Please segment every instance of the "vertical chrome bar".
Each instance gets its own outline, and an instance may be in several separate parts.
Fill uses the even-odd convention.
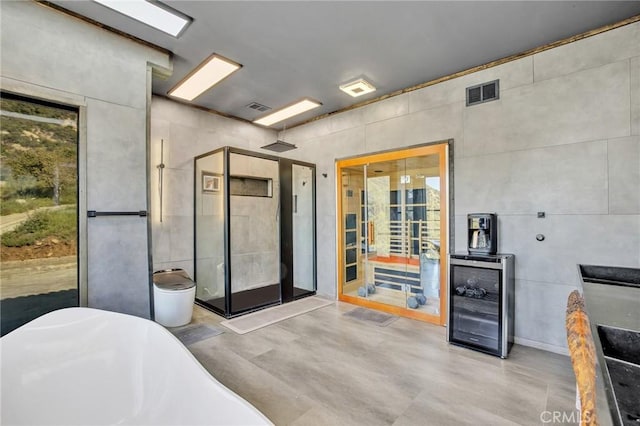
[[[161,223],[163,220],[163,173],[165,165],[164,164],[163,157],[164,141],[165,140],[161,139],[161,156],[160,163],[157,167],[159,170],[159,219]]]

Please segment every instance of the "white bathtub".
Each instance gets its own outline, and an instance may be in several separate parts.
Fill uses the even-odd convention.
[[[181,343],[169,332],[154,322],[127,315],[86,308],[69,308],[47,314],[15,330],[0,339],[1,351],[1,405],[0,424],[5,425],[108,425],[112,424],[149,425],[267,425],[273,424],[254,407],[213,378]]]

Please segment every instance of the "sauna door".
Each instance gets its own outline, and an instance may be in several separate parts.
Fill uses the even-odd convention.
[[[441,289],[445,288],[446,278],[442,271],[441,253],[446,253],[444,202],[446,198],[444,185],[445,165],[445,144],[405,151],[367,156],[360,159],[351,159],[338,162],[340,192],[341,198],[339,203],[341,248],[339,255],[340,273],[339,298],[346,301],[440,324],[444,323],[444,295]]]

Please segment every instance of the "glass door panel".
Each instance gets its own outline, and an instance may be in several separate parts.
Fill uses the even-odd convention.
[[[229,183],[230,257],[231,279],[230,310],[232,315],[280,302],[280,206],[279,165],[277,160],[256,157],[232,152],[229,157]]]
[[[381,162],[371,163],[365,167],[367,173],[366,184],[366,210],[365,227],[368,231],[370,244],[367,255],[365,259],[368,288],[368,294],[371,300],[391,306],[406,308],[409,285],[407,278],[407,260],[408,246],[406,238],[407,231],[403,213],[404,207],[402,193],[404,185],[404,159]]]
[[[293,244],[293,276],[294,298],[315,291],[315,273],[314,269],[315,245],[315,223],[314,190],[315,175],[312,167],[295,164],[292,164],[292,191],[293,201],[292,222]]]
[[[1,209],[0,222],[1,247],[0,284],[0,321],[2,335],[46,313],[59,309],[79,305],[78,284],[78,110],[14,96],[2,93],[1,108],[1,145],[0,182]]]
[[[343,293],[353,297],[366,297],[366,291],[364,285],[365,280],[363,268],[361,263],[367,246],[364,240],[366,236],[366,230],[362,228],[365,212],[362,204],[364,195],[364,176],[363,167],[343,169],[341,176],[342,185],[341,192],[341,202],[343,209],[341,221],[341,239],[343,243],[341,248],[342,280]]]
[[[445,320],[442,314],[445,296],[441,297],[442,268],[440,252],[443,248],[445,226],[440,225],[446,213],[441,207],[441,191],[446,170],[445,163],[445,145],[437,145],[390,153],[376,154],[358,159],[343,160],[347,166],[339,168],[342,187],[341,210],[342,277],[340,299],[387,311],[442,324]]]
[[[225,241],[225,207],[226,189],[224,183],[224,149],[195,159],[195,251],[196,255],[195,264],[196,298],[202,303],[220,313],[226,314]]]

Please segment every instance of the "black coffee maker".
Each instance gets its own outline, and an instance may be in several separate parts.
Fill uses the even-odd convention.
[[[468,215],[468,254],[480,254],[495,255],[497,252],[497,215],[494,213],[473,213]]]

